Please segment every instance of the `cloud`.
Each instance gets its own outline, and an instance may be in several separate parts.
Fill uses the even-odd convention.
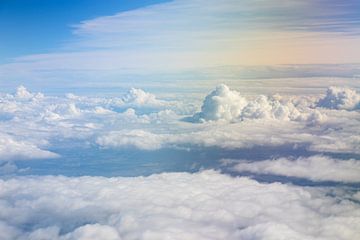
[[[185,120],[197,122],[212,121],[224,120],[233,122],[236,121],[241,121],[245,119],[267,119],[290,120],[299,120],[306,117],[308,113],[302,113],[289,101],[283,103],[274,98],[270,98],[261,95],[252,101],[249,101],[240,95],[240,93],[234,90],[230,90],[228,86],[222,84],[217,86],[215,90],[205,97],[203,104],[201,108],[201,112],[197,113],[192,117]],[[313,121],[315,117],[320,120],[320,116],[311,116]],[[316,114],[320,115],[320,113]]]
[[[198,121],[205,120],[203,121],[210,120],[217,120],[221,119],[228,120],[232,120],[240,115],[241,109],[246,106],[247,102],[243,97],[241,97],[239,93],[235,91],[231,91],[226,85],[222,84],[222,85],[217,86],[215,90],[205,97],[205,99],[201,108],[201,112],[194,115],[193,119]]]
[[[333,109],[355,110],[360,108],[360,94],[357,93],[355,89],[348,88],[344,87],[329,87],[327,90],[326,94],[323,98],[318,101],[317,106],[320,107],[332,109]]]
[[[121,240],[121,239],[118,233],[115,228],[106,225],[94,224],[87,224],[76,229],[75,231],[68,234],[63,237],[64,240],[97,240],[101,239],[112,240]]]
[[[21,92],[27,92],[27,98],[19,98],[17,93],[0,95],[0,132],[17,142],[24,142],[45,152],[51,142],[64,141],[80,141],[86,144],[93,143],[105,148],[134,148],[146,150],[157,150],[163,148],[192,147],[219,147],[224,149],[232,149],[251,148],[257,146],[267,146],[296,145],[305,146],[308,150],[320,152],[337,152],[360,153],[358,131],[360,115],[357,111],[340,111],[313,107],[319,97],[285,96],[275,95],[271,97],[259,96],[244,97],[238,92],[224,85],[220,85],[205,98],[201,111],[197,113],[193,110],[197,99],[189,100],[179,97],[174,101],[168,101],[157,98],[154,94],[138,89],[132,89],[128,92],[114,97],[99,97],[77,96],[73,94],[68,94],[64,96],[45,96],[40,93],[34,93],[21,87]],[[192,124],[201,120],[202,124]],[[190,122],[180,121],[187,118]]]
[[[155,95],[146,92],[141,89],[131,88],[122,98],[123,101],[128,104],[143,105],[161,105],[161,101],[157,100],[155,96]]]
[[[108,100],[108,104],[113,107],[122,109],[127,108],[131,108],[143,110],[147,111],[153,111],[157,109],[172,109],[180,112],[186,110],[181,108],[181,103],[174,101],[167,101],[159,99],[153,94],[137,88],[131,88],[124,94],[118,98],[113,98]]]
[[[295,159],[281,158],[270,160],[251,162],[240,162],[233,167],[233,169],[239,172],[248,172],[260,174],[268,174],[309,179],[313,181],[333,181],[355,183],[360,181],[360,161],[354,159],[346,160],[334,159],[324,156],[312,156],[307,158],[303,157]]]
[[[96,141],[97,144],[104,147],[116,147],[120,148],[125,147],[135,147],[139,149],[148,150],[156,150],[161,148],[164,142],[164,136],[160,135],[153,134],[149,132],[141,130],[125,130],[123,131],[119,131],[117,132],[113,131],[106,135],[99,137]]]
[[[55,158],[59,156],[58,154],[45,150],[40,149],[39,147],[30,142],[14,140],[13,138],[7,135],[0,133],[0,164],[2,161],[15,160],[21,160],[38,159]]]
[[[85,177],[72,178],[51,176],[41,177],[19,177],[0,181],[0,194],[2,201],[0,208],[0,239],[28,239],[37,240],[50,238],[55,240],[76,239],[202,239],[317,239],[340,240],[355,239],[359,234],[359,203],[347,200],[347,194],[333,192],[328,188],[313,188],[297,187],[279,183],[265,184],[246,178],[235,178],[212,171],[198,173],[167,173],[145,177],[123,178]]]

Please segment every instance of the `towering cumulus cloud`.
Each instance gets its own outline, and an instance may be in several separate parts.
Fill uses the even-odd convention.
[[[334,109],[339,109],[352,110],[359,109],[360,107],[360,94],[357,93],[356,90],[349,88],[334,87],[330,87],[327,91],[325,97],[319,100],[317,104],[317,106],[325,108]]]
[[[247,103],[246,99],[240,96],[240,92],[230,90],[228,86],[222,84],[217,86],[215,90],[205,97],[205,99],[201,108],[201,112],[194,115],[194,120],[202,121],[207,120],[221,120],[221,119],[230,121],[238,117],[241,113],[241,109],[245,107]]]
[[[230,90],[228,86],[221,84],[216,89],[206,96],[201,108],[201,112],[197,113],[187,120],[195,122],[213,121],[217,121],[221,120],[226,121],[241,121],[245,119],[268,119],[291,120],[296,120],[301,119],[302,115],[292,102],[278,100],[274,98],[261,95],[254,100],[249,101],[240,95],[240,93],[234,90]]]

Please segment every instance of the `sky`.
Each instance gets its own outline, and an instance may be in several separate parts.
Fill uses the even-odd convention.
[[[360,233],[360,36],[359,1],[309,0],[236,0],[110,1],[0,0],[0,240],[158,240],[165,239],[184,240],[269,240],[274,239],[357,240]]]
[[[309,0],[301,1],[263,1],[244,1],[226,0],[219,6],[218,2],[199,0],[195,1],[179,0],[163,2],[146,1],[99,1],[39,1],[2,1],[0,10],[1,30],[4,36],[0,40],[1,53],[0,58],[0,81],[4,85],[10,81],[24,84],[28,81],[56,82],[70,80],[84,83],[105,79],[117,80],[125,75],[138,74],[175,73],[198,69],[228,66],[272,66],[282,64],[342,64],[359,63],[360,47],[358,43],[360,39],[358,1]]]
[[[72,39],[72,26],[84,20],[106,15],[112,15],[122,11],[126,11],[146,6],[152,4],[163,2],[164,1],[129,1],[113,0],[105,1],[93,0],[85,1],[81,0],[77,1],[66,0],[64,1],[52,0],[48,1],[38,0],[31,0],[27,1],[19,0],[2,0],[0,6],[0,27],[2,34],[0,42],[0,54],[1,58],[0,62],[8,61],[12,58],[32,54],[49,52],[60,47],[66,42]]]

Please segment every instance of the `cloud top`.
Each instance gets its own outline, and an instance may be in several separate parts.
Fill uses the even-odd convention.
[[[195,114],[187,120],[195,122],[216,121],[230,121],[230,122],[246,120],[247,119],[266,119],[289,120],[297,120],[301,119],[302,115],[293,103],[289,101],[280,101],[274,98],[261,95],[254,100],[250,101],[241,96],[239,92],[235,90],[231,90],[227,85],[221,84],[214,89],[211,93],[206,96],[201,107],[201,111]]]
[[[86,240],[99,239],[121,239],[125,240],[138,239],[173,239],[178,240],[187,239],[191,240],[226,239],[309,239],[348,240],[355,239],[359,235],[360,211],[358,203],[350,201],[351,193],[333,192],[328,189],[315,189],[298,187],[277,183],[265,184],[245,178],[235,178],[212,171],[207,171],[194,174],[186,173],[168,173],[145,177],[123,178],[85,177],[74,178],[49,176],[45,177],[22,177],[5,180],[0,180],[0,194],[2,201],[0,208],[0,238],[5,240],[10,239],[28,239],[35,240],[48,239],[59,240],[82,239]]]
[[[328,88],[325,96],[318,101],[317,106],[320,107],[332,109],[336,109],[341,110],[341,109],[348,110],[355,110],[360,108],[360,94],[355,91],[357,90],[353,89],[344,87],[334,87],[334,86]]]

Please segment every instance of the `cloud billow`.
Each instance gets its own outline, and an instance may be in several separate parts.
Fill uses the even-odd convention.
[[[5,240],[16,239],[40,240],[45,239],[61,240],[84,239],[88,240],[109,239],[113,240],[150,239],[226,239],[306,239],[351,240],[360,234],[358,227],[360,223],[358,204],[348,199],[357,199],[357,194],[349,192],[333,192],[329,189],[297,187],[279,183],[265,184],[246,178],[235,178],[212,171],[206,171],[198,173],[166,173],[147,177],[125,178],[85,177],[70,178],[61,176],[31,177],[22,177],[5,180],[0,180],[0,194],[3,204],[0,205],[0,237]]]
[[[232,90],[227,86],[223,84],[216,87],[216,89],[206,96],[201,107],[201,111],[186,119],[185,120],[193,122],[218,121],[220,120],[233,122],[240,121],[247,119],[266,119],[289,120],[300,120],[306,118],[307,113],[301,113],[294,104],[288,101],[281,102],[274,98],[270,98],[262,95],[253,100],[250,101],[241,96],[236,90]]]
[[[339,87],[329,87],[327,90],[326,95],[318,101],[317,106],[320,107],[332,109],[336,109],[341,110],[341,109],[348,110],[355,110],[360,109],[360,94],[355,91],[357,90],[353,89],[344,87],[343,88]]]

